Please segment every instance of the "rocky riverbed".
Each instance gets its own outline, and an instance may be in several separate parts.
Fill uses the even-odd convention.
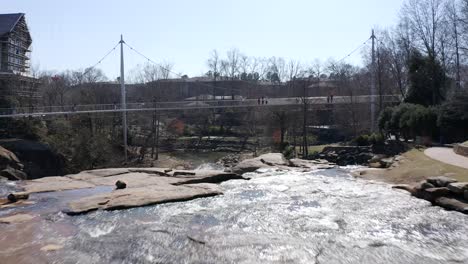
[[[192,171],[181,171],[165,169],[120,169],[89,171],[61,178],[23,182],[4,182],[0,184],[0,195],[5,196],[10,193],[29,195],[27,200],[4,204],[0,210],[0,260],[7,263],[272,263],[468,263],[468,216],[433,206],[428,202],[411,196],[408,192],[392,189],[391,185],[359,179],[352,176],[352,167],[341,168],[323,161],[286,160],[278,154],[272,154],[241,162],[229,172],[212,170]],[[116,190],[115,182],[119,180],[127,184],[125,189]],[[244,173],[241,178],[237,173]]]

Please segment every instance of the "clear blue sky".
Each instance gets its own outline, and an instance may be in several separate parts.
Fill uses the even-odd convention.
[[[207,71],[206,62],[211,50],[216,48],[223,56],[228,49],[237,48],[247,55],[265,57],[275,56],[309,62],[317,58],[324,61],[330,58],[341,58],[358,46],[369,37],[372,27],[384,27],[394,25],[398,18],[398,13],[404,0],[239,0],[233,1],[211,0],[15,0],[1,0],[0,13],[26,13],[33,39],[33,64],[39,64],[41,70],[60,70],[85,68],[94,64],[118,42],[121,32],[129,44],[156,61],[169,61],[175,64],[174,70],[192,76],[199,75]],[[119,63],[118,52],[114,52],[110,57],[99,66],[111,80],[119,74]],[[126,50],[127,72],[136,65],[144,63],[144,59]],[[348,59],[354,63],[360,62],[360,54]]]

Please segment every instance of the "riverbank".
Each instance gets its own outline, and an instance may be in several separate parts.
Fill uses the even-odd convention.
[[[29,211],[32,217],[18,216],[22,223],[1,224],[0,257],[5,263],[150,263],[339,263],[346,261],[355,263],[465,263],[468,259],[467,247],[468,217],[455,212],[449,212],[397,190],[386,184],[357,179],[349,175],[350,168],[334,167],[328,170],[318,170],[302,168],[296,159],[296,167],[282,167],[291,163],[279,158],[275,161],[285,164],[276,166],[268,166],[273,160],[263,158],[244,162],[243,168],[261,165],[261,170],[243,175],[251,179],[228,181],[220,184],[223,194],[177,203],[168,203],[117,211],[98,210],[87,214],[70,216],[49,208],[58,208],[67,202],[64,198],[76,195],[76,191],[36,194],[36,204],[18,209],[2,209],[9,211]],[[310,161],[303,161],[303,165],[314,163]],[[96,195],[88,192],[86,196]]]
[[[461,182],[468,182],[468,170],[466,169],[451,165],[432,159],[424,154],[425,149],[419,149],[415,148],[400,155],[395,158],[395,162],[389,169],[363,169],[356,171],[355,175],[363,179],[380,181],[392,184],[416,184],[432,177],[443,176],[447,176],[455,179]]]

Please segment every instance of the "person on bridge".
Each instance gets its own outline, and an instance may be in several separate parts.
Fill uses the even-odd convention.
[[[330,96],[330,102],[333,103],[334,93],[332,92]]]
[[[258,105],[260,105],[261,101],[260,97],[259,99],[258,97]]]

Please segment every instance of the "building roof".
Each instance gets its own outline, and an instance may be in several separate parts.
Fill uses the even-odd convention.
[[[15,27],[23,16],[26,14],[22,13],[16,13],[14,14],[0,14],[0,36],[2,36],[13,31]]]

